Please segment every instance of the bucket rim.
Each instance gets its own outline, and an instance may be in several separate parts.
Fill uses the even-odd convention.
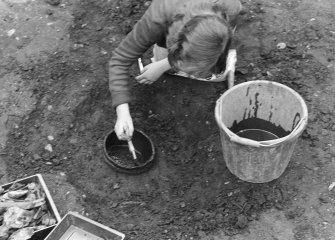
[[[222,130],[227,134],[231,141],[245,145],[249,146],[258,147],[274,147],[282,143],[282,142],[291,140],[297,138],[304,129],[306,128],[308,116],[308,111],[307,106],[304,100],[298,92],[291,88],[283,84],[277,82],[265,80],[253,80],[242,83],[238,84],[229,89],[222,94],[216,102],[215,111],[215,118],[217,123]],[[281,87],[285,89],[295,96],[301,104],[302,108],[302,117],[290,134],[284,137],[272,140],[264,141],[257,141],[246,138],[240,137],[234,133],[220,121],[221,111],[221,100],[232,92],[238,88],[244,87],[247,85],[253,85],[255,84],[272,84]]]

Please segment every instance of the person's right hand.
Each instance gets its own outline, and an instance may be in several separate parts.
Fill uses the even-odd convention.
[[[116,107],[117,116],[117,120],[114,129],[116,134],[119,140],[129,140],[132,138],[134,130],[133,122],[130,114],[129,107],[128,103],[124,103],[126,104],[122,104]]]
[[[158,80],[161,75],[165,72],[171,69],[171,67],[169,63],[167,58],[166,58],[159,61],[151,63],[145,66],[141,72],[141,74],[135,78],[140,84],[151,84]]]

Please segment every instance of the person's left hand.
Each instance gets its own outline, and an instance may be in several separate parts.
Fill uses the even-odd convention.
[[[135,78],[139,83],[144,84],[151,84],[159,79],[160,76],[166,71],[170,69],[170,65],[168,64],[167,59],[163,59],[163,60],[157,62],[151,63],[145,66],[142,71],[140,75]]]

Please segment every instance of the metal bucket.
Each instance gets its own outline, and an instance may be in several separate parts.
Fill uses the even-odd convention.
[[[289,162],[299,136],[302,134],[307,124],[308,114],[307,107],[302,97],[292,89],[282,84],[274,82],[262,80],[257,80],[239,84],[226,91],[217,101],[215,111],[215,117],[219,127],[224,159],[229,170],[239,178],[245,181],[256,183],[262,183],[271,181],[279,177],[285,170]],[[234,125],[244,120],[259,119],[270,123],[277,127],[281,127],[287,134],[271,140],[263,141],[257,141],[247,138],[241,137],[232,131]],[[264,126],[256,126],[257,129],[262,129]]]

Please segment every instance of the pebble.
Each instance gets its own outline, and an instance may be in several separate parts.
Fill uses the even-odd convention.
[[[335,186],[335,182],[333,182],[329,185],[328,190],[331,191]]]
[[[115,189],[120,189],[121,185],[120,187],[120,183],[114,183],[113,185],[113,189],[114,189],[117,190]]]
[[[7,36],[11,37],[16,31],[15,29],[12,29],[7,32]]]
[[[281,50],[286,48],[286,44],[282,42],[277,44],[277,49]]]
[[[53,149],[51,144],[47,144],[45,147],[45,151],[46,150],[50,152],[53,152]]]
[[[54,137],[50,135],[48,137],[47,135],[47,139],[50,141],[53,141],[54,139]]]
[[[75,43],[73,46],[74,50],[76,50],[80,48],[83,48],[85,46],[83,44],[79,44]]]
[[[109,53],[105,50],[103,49],[99,52],[103,55],[105,55]]]
[[[61,160],[57,158],[53,158],[52,160],[53,164],[58,165],[60,165],[61,161]]]

